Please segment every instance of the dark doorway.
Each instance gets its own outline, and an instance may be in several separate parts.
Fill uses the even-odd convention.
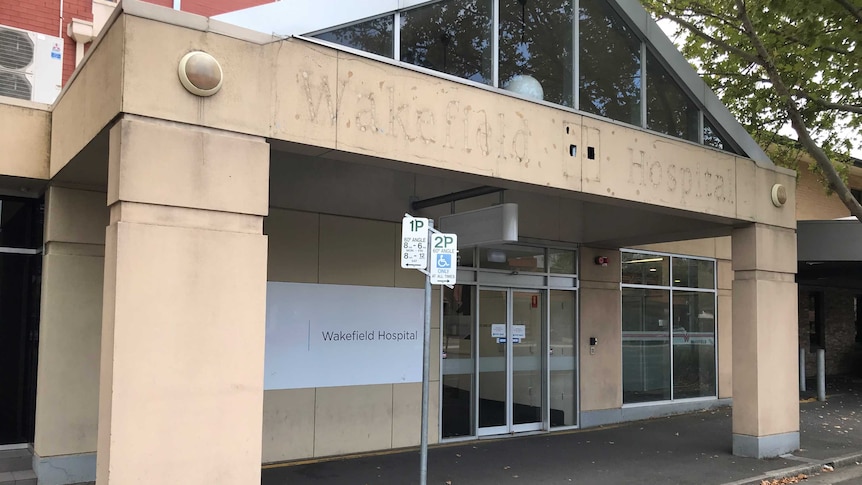
[[[42,256],[41,251],[43,206],[40,200],[17,199],[0,197],[0,445],[32,442],[34,429],[37,360]]]

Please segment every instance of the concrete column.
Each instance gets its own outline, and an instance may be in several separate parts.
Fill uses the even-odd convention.
[[[105,193],[56,187],[50,187],[46,194],[45,207],[44,254],[43,260],[38,375],[33,467],[41,485],[65,484],[91,481],[95,479],[99,381],[99,371],[104,253],[104,233],[108,220]]]
[[[790,452],[799,448],[799,411],[797,381],[797,286],[794,280],[796,268],[796,239],[794,230],[756,224],[733,230],[732,247],[734,276],[732,309],[733,321],[733,451],[735,455],[763,458]]]
[[[268,205],[269,146],[261,139],[184,125],[126,116],[111,128],[108,187],[110,219],[106,240],[97,480],[98,485],[172,483],[199,485],[218,483],[260,483],[267,242],[261,227]]]

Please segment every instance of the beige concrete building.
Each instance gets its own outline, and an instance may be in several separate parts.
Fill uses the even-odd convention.
[[[336,18],[291,26],[290,32],[254,26],[248,19],[277,19],[285,1],[218,20],[125,0],[110,17],[56,102],[49,106],[0,98],[0,162],[5,258],[38,267],[26,295],[40,317],[20,319],[38,330],[38,371],[32,429],[33,464],[40,483],[258,483],[262,464],[419,445],[424,275],[399,264],[403,215],[432,218],[442,230],[461,228],[456,286],[433,289],[431,324],[430,443],[527,432],[550,432],[733,404],[733,453],[760,458],[798,449],[795,173],[775,166],[694,73],[640,6],[625,1],[581,0],[577,8],[552,9],[546,0],[512,14],[497,1],[376,1]],[[552,37],[531,25],[540,12],[566,28]],[[517,237],[483,227],[489,216],[493,210]],[[17,230],[7,225],[7,209],[26,217]],[[28,237],[15,242],[5,236],[29,227]]]

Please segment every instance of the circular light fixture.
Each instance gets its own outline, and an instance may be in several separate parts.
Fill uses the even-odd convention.
[[[211,96],[218,92],[221,88],[223,83],[223,71],[218,61],[211,55],[205,52],[199,51],[193,51],[188,53],[180,60],[178,68],[178,75],[183,86],[190,92],[195,95],[204,97]]]
[[[543,100],[543,89],[540,82],[530,75],[516,75],[509,80],[503,87],[504,89],[526,97],[539,100]]]
[[[781,184],[774,184],[771,190],[771,199],[774,206],[779,207],[783,206],[787,201],[787,191],[786,187]]]

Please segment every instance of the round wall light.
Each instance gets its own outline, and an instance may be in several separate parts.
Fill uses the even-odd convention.
[[[781,184],[774,184],[771,191],[771,196],[772,202],[774,206],[779,207],[783,206],[787,201],[787,191],[786,187]]]
[[[183,86],[190,92],[195,95],[204,97],[213,95],[221,89],[223,82],[223,71],[218,61],[211,55],[205,52],[199,51],[193,51],[186,54],[179,62],[178,71],[179,78]]]
[[[529,75],[516,75],[509,80],[503,87],[504,89],[526,97],[539,100],[543,100],[543,89],[539,81]]]

